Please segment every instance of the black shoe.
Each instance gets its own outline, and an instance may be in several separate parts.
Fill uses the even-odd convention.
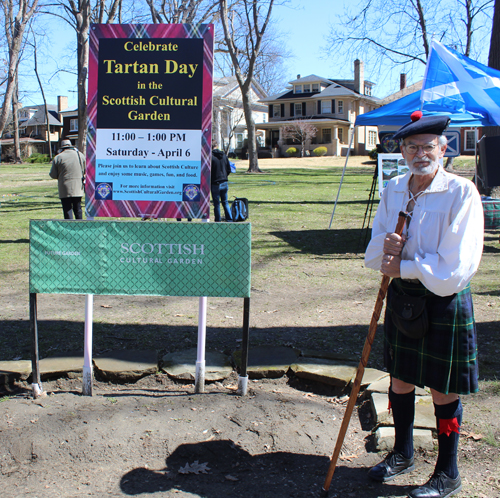
[[[391,451],[384,460],[369,470],[368,474],[371,479],[382,482],[390,481],[396,477],[396,476],[410,472],[415,469],[414,460],[413,456],[409,459],[404,458],[402,455],[394,451]]]
[[[454,479],[450,478],[443,471],[436,471],[427,483],[409,493],[409,498],[446,498],[457,494],[462,488],[460,475]]]

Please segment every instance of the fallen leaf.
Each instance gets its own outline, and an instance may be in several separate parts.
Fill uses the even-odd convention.
[[[304,396],[307,397],[316,397],[318,396],[312,393],[306,392],[308,393],[304,393]]]
[[[112,306],[108,305],[101,305],[102,308],[112,308]]]
[[[233,481],[238,481],[239,479],[234,476],[230,475],[226,475],[225,478],[226,480]]]
[[[236,385],[230,384],[232,385],[228,385],[225,387],[229,390],[237,390],[238,388],[238,386]]]
[[[187,462],[185,466],[180,468],[178,472],[181,474],[198,474],[202,473],[207,474],[209,470],[211,469],[207,467],[208,463],[209,462],[207,462],[200,464],[198,460],[195,460],[190,466]]]
[[[180,314],[176,314],[173,316],[178,317],[182,317],[186,315],[182,314],[178,313]]]

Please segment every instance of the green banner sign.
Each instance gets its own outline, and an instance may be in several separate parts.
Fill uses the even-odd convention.
[[[39,293],[183,296],[250,297],[251,253],[251,225],[247,223],[224,223],[115,221],[31,220],[30,225],[30,293]]]

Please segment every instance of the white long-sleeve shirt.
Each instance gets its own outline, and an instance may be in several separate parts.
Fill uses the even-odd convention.
[[[480,196],[474,184],[468,180],[447,172],[440,166],[430,186],[417,198],[408,230],[404,232],[407,239],[402,252],[401,271],[401,279],[417,279],[428,289],[436,295],[445,296],[459,292],[465,288],[479,267],[483,248],[484,228],[484,216]],[[406,174],[392,179],[384,190],[373,224],[372,237],[365,254],[365,266],[380,271],[382,263],[384,241],[386,233],[394,233],[400,211],[405,211],[409,200],[408,184],[411,174]]]

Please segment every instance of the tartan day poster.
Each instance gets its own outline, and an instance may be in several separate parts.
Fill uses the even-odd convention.
[[[86,217],[209,218],[210,190],[213,49],[213,25],[194,26],[183,24],[131,25],[95,24],[91,26],[89,72],[86,197]]]

